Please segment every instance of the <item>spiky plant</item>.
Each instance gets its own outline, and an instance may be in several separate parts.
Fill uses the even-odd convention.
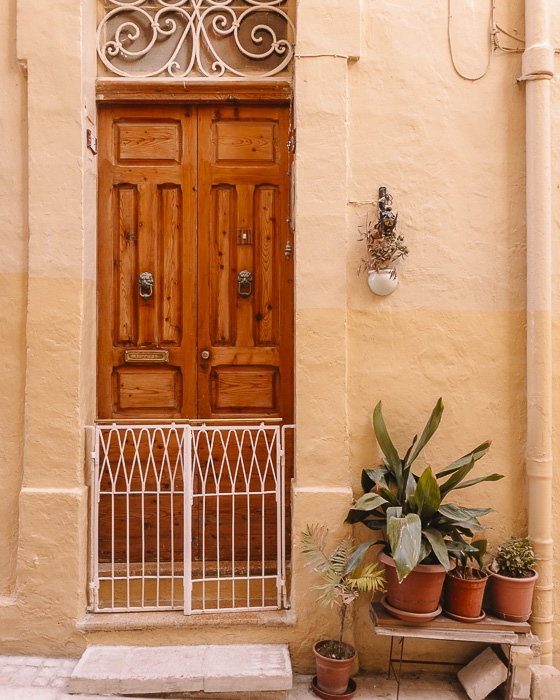
[[[365,552],[357,559],[350,560],[355,549],[351,535],[344,538],[328,556],[325,552],[329,532],[327,527],[315,524],[308,526],[302,534],[302,552],[308,560],[306,564],[312,566],[325,582],[312,587],[321,591],[317,599],[318,603],[326,606],[335,604],[339,606],[340,626],[339,638],[337,644],[332,645],[332,658],[344,658],[346,647],[342,644],[346,617],[348,608],[361,592],[371,592],[382,589],[385,581],[378,564],[366,564],[360,567]]]

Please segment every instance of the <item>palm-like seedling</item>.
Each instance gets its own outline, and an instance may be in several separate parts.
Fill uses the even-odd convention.
[[[352,524],[361,522],[369,528],[383,532],[385,539],[360,545],[352,557],[359,558],[368,547],[383,543],[394,560],[399,581],[403,580],[418,563],[441,563],[448,571],[450,567],[450,556],[460,560],[466,557],[477,558],[481,556],[480,545],[474,547],[469,541],[475,532],[484,529],[478,518],[491,512],[492,508],[466,508],[453,503],[442,503],[451,491],[465,488],[486,481],[496,481],[504,477],[497,473],[464,481],[477,461],[487,453],[491,443],[486,441],[448,466],[434,474],[429,466],[418,476],[412,472],[412,466],[439,426],[444,406],[440,397],[419,439],[416,435],[404,456],[400,457],[389,435],[383,418],[381,401],[374,409],[373,424],[377,441],[384,455],[383,463],[377,469],[364,469],[362,473],[362,486],[365,492],[349,511],[346,522]],[[355,563],[351,557],[349,565]]]
[[[379,590],[383,587],[384,581],[383,573],[377,564],[366,564],[359,568],[365,553],[365,549],[360,556],[351,558],[355,551],[351,536],[345,537],[328,556],[325,552],[328,534],[328,529],[324,526],[314,525],[308,526],[302,534],[302,552],[308,560],[307,565],[311,565],[316,572],[320,575],[324,583],[313,587],[321,592],[316,601],[323,605],[339,605],[340,626],[338,651],[342,655],[342,644],[346,615],[348,608],[361,592],[370,592]]]

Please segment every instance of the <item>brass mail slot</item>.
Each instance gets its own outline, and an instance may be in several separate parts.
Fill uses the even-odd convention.
[[[165,350],[125,350],[125,363],[169,363],[169,351]]]

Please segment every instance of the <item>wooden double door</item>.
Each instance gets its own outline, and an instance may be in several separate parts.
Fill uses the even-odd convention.
[[[289,109],[285,105],[241,106],[172,104],[147,106],[101,105],[99,117],[98,379],[98,418],[103,419],[248,419],[276,418],[291,424],[293,417],[293,260],[285,251],[289,238],[290,155],[288,147]]]

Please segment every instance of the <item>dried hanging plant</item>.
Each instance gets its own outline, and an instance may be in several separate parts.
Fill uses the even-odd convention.
[[[359,275],[362,271],[369,272],[392,267],[399,259],[405,257],[409,252],[402,235],[397,234],[396,229],[398,215],[393,212],[391,207],[392,199],[391,195],[386,192],[386,188],[381,187],[379,191],[380,197],[378,201],[379,207],[378,220],[374,223],[368,216],[365,223],[359,227],[360,241],[366,241],[367,257],[363,258],[358,270]],[[391,276],[396,276],[394,269]]]

